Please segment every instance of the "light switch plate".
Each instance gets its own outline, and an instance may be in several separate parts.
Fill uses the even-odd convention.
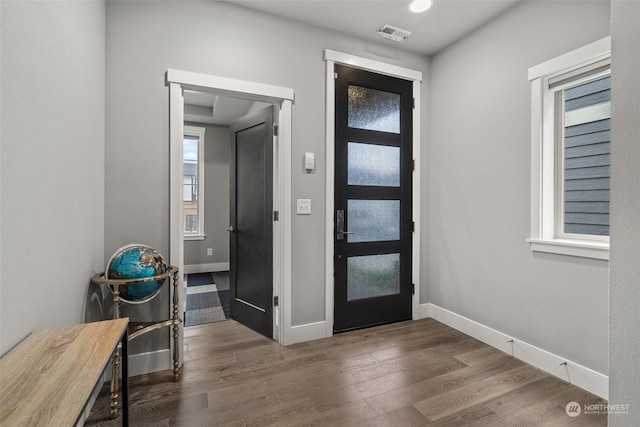
[[[311,199],[297,199],[297,214],[300,215],[311,215]]]
[[[315,154],[311,152],[306,152],[304,156],[305,170],[309,172],[314,171],[315,169]]]

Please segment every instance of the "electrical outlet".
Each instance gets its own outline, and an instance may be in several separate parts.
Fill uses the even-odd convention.
[[[207,248],[207,256],[212,256],[213,254],[212,248]]]
[[[311,199],[297,199],[297,214],[300,215],[311,215]]]

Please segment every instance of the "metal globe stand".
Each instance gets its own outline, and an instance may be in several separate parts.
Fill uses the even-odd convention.
[[[173,381],[177,382],[179,378],[179,328],[182,321],[179,316],[178,268],[174,266],[168,266],[167,271],[163,274],[141,278],[127,279],[107,279],[104,272],[95,274],[92,278],[92,282],[107,287],[113,296],[113,319],[120,319],[120,303],[135,304],[142,304],[150,301],[158,295],[164,284],[150,295],[141,300],[131,301],[120,297],[120,286],[126,286],[171,278],[173,286],[172,315],[171,319],[154,322],[129,322],[128,333],[129,341],[154,330],[164,327],[173,326]],[[110,419],[117,418],[117,403],[119,395],[119,374],[121,345],[119,344],[114,353],[112,361],[112,379],[110,387],[111,398],[110,411]]]

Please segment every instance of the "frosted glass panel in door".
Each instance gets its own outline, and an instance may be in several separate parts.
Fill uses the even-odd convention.
[[[347,211],[347,223],[348,231],[353,234],[348,235],[347,243],[382,241],[392,241],[399,240],[400,236],[400,200],[348,200]]]
[[[348,90],[348,127],[368,130],[388,132],[398,134],[400,133],[400,95],[393,93],[362,87],[353,85],[349,85]]]
[[[400,254],[391,254],[349,257],[347,260],[347,300],[350,301],[383,296],[398,294],[400,287]]]
[[[354,142],[348,142],[348,185],[375,186],[396,187],[400,187],[400,148],[391,146],[377,145]]]

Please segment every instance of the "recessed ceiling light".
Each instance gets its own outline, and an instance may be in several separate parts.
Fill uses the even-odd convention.
[[[433,2],[432,0],[413,0],[411,4],[409,6],[409,10],[414,13],[421,13],[427,10],[432,6]]]

